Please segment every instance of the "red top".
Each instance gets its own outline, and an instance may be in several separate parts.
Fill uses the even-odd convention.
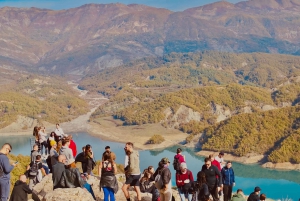
[[[183,156],[184,155],[178,154],[174,156],[179,159],[180,164],[183,162],[185,162],[185,160]]]
[[[215,160],[211,162],[211,164],[217,167],[219,171],[221,171],[221,167],[220,163],[216,160]]]
[[[177,187],[185,186],[184,185],[184,180],[188,179],[192,182],[194,181],[192,172],[190,170],[186,170],[188,171],[184,174],[181,172],[178,174],[176,174],[176,183]],[[188,173],[189,171],[189,175]]]
[[[76,157],[77,153],[77,150],[75,142],[72,140],[70,140],[70,144],[69,147],[72,151],[74,157]]]

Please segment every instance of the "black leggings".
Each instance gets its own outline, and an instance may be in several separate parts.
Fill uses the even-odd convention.
[[[43,142],[39,144],[41,144],[41,154],[43,154],[43,146],[45,149],[45,153],[47,156],[48,150],[48,145],[46,141]]]

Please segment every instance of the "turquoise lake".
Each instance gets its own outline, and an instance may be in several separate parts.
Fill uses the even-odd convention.
[[[234,192],[239,188],[243,189],[245,194],[250,194],[253,190],[255,186],[260,186],[262,190],[261,193],[265,193],[268,197],[276,200],[291,199],[295,201],[300,198],[300,171],[281,171],[262,168],[258,165],[245,165],[237,163],[232,163],[236,178],[236,185],[234,188]],[[102,140],[99,138],[92,136],[87,133],[73,133],[73,138],[77,146],[77,151],[80,152],[82,147],[88,144],[92,145],[96,160],[100,160],[105,146],[109,145],[114,153],[115,152],[117,157],[116,162],[124,164],[124,144]],[[161,158],[168,157],[172,163],[178,145],[160,150],[140,151],[140,161],[141,171],[151,165],[156,168]],[[30,136],[2,136],[0,138],[1,144],[8,142],[12,144],[13,148],[12,153],[18,155],[18,154],[29,155],[31,150],[29,142]],[[202,168],[204,157],[196,156],[193,150],[188,148],[183,148],[188,167],[193,173],[194,176]],[[172,175],[176,174],[171,166]],[[175,185],[174,175],[172,178],[173,185]],[[225,159],[226,161],[226,154]]]

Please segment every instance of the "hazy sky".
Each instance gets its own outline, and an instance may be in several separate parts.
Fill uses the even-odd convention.
[[[132,3],[149,5],[149,6],[165,8],[176,11],[178,11],[193,7],[199,6],[218,1],[219,0],[0,0],[0,7],[6,6],[17,7],[33,7],[53,9],[57,10],[60,9],[66,9],[80,6],[84,4],[93,3],[105,4],[110,3],[117,3],[117,2],[125,4],[132,4]],[[235,3],[242,1],[243,0],[227,0],[228,2]]]

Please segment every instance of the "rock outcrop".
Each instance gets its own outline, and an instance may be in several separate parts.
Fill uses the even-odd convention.
[[[53,191],[53,187],[52,174],[48,174],[50,175],[45,176],[42,181],[33,188],[32,200],[37,201],[61,201],[59,200],[68,201],[92,201],[94,200],[92,196],[86,189],[82,188],[58,188]],[[104,195],[102,189],[100,191],[99,180],[97,177],[92,177],[87,181],[92,187],[97,201],[101,201],[104,199]],[[126,201],[123,193],[121,189],[124,181],[124,174],[116,175],[118,180],[119,187],[119,191],[115,195],[116,200],[121,201]],[[141,193],[142,201],[151,201],[153,196],[149,193]],[[131,200],[137,200],[135,191],[132,187],[129,190]],[[180,199],[178,192],[175,190],[173,190],[173,194],[176,201]]]

